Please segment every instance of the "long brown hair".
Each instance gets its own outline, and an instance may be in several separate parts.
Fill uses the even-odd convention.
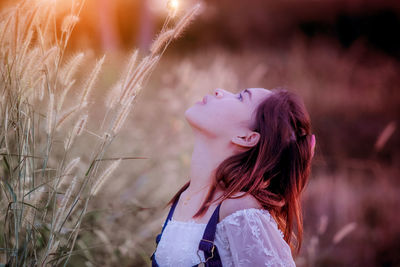
[[[309,115],[302,100],[298,95],[281,88],[275,88],[259,105],[255,111],[255,115],[251,130],[260,133],[259,142],[248,150],[227,158],[214,170],[215,178],[205,200],[193,218],[202,216],[212,203],[222,198],[221,202],[227,198],[239,198],[232,196],[237,192],[243,191],[254,196],[263,207],[268,210],[277,222],[278,226],[283,233],[285,241],[298,253],[300,249],[302,240],[303,226],[300,196],[307,181],[310,173],[312,155],[311,150],[311,124]],[[168,206],[178,199],[180,194],[190,185],[189,180],[174,196],[165,206]],[[212,201],[217,186],[223,190],[224,194],[217,199]],[[296,234],[294,230],[294,224],[296,228]]]

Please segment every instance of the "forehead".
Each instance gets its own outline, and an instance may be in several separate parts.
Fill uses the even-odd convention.
[[[254,101],[258,102],[262,100],[267,96],[272,93],[270,90],[263,88],[247,88],[251,93],[251,100]]]
[[[270,90],[262,88],[247,88],[242,90],[242,94],[246,94],[246,97],[250,97],[247,99],[250,101],[245,101],[244,106],[244,107],[248,108],[250,116],[254,116],[254,112],[258,106],[260,102],[262,102],[268,95],[272,93]],[[252,118],[248,118],[243,122],[243,126],[248,127],[252,127],[248,124],[254,119]],[[251,97],[247,96],[247,93],[243,93],[245,92],[243,91],[247,89],[251,93]]]

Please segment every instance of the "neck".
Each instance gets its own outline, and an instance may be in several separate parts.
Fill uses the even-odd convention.
[[[196,136],[191,160],[190,175],[190,184],[186,191],[190,193],[200,190],[204,191],[203,194],[199,193],[199,195],[202,195],[209,191],[207,186],[211,186],[215,179],[215,171],[219,164],[229,156],[230,156],[229,149],[225,146],[221,145],[222,142],[213,142],[213,140],[206,139],[204,136]]]

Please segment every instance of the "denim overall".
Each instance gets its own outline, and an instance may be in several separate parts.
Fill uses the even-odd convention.
[[[216,208],[208,222],[198,248],[197,252],[198,254],[200,249],[204,252],[205,260],[207,260],[191,267],[203,266],[210,267],[221,267],[222,263],[219,255],[217,247],[213,243],[215,237],[216,229],[217,224],[219,219],[219,211],[221,202]],[[159,266],[156,261],[155,257],[155,253],[163,232],[168,222],[172,217],[175,208],[179,198],[178,197],[171,207],[160,234],[157,235],[156,240],[157,245],[155,250],[150,258],[152,262],[152,267],[157,267]]]

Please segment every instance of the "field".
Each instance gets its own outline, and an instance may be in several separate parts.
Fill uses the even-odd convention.
[[[81,220],[80,230],[76,230],[75,250],[69,261],[69,266],[151,266],[149,258],[155,248],[155,239],[168,212],[163,206],[188,179],[193,141],[191,130],[183,116],[186,109],[217,87],[236,92],[242,89],[259,87],[268,88],[284,87],[301,95],[310,113],[317,144],[310,180],[303,195],[305,236],[300,255],[295,259],[297,266],[400,266],[400,217],[397,213],[400,207],[399,183],[400,141],[398,132],[400,93],[399,61],[385,54],[368,50],[362,41],[356,42],[346,51],[329,38],[316,38],[310,40],[298,35],[291,43],[289,48],[281,49],[276,48],[248,49],[238,52],[216,45],[182,51],[174,48],[173,42],[151,72],[150,78],[145,81],[118,133],[104,152],[103,158],[124,158],[96,193],[91,196]],[[77,173],[85,173],[97,148],[95,134],[99,134],[98,128],[107,114],[107,108],[115,91],[111,91],[124,74],[124,69],[132,53],[122,50],[115,53],[108,53],[91,91],[85,131],[77,137],[67,158],[81,157],[76,167]],[[7,244],[7,231],[11,231],[8,223],[18,221],[7,216],[9,193],[5,181],[14,177],[4,162],[9,156],[2,133],[0,150],[4,156],[0,173],[3,180],[0,196],[0,220],[0,248]],[[91,50],[85,50],[85,58],[75,71],[76,82],[65,100],[65,106],[72,107],[102,54]],[[56,136],[52,141],[55,145],[48,159],[48,167],[56,168],[65,155],[61,137]],[[46,112],[50,95],[44,93],[44,100],[35,100],[39,107]],[[46,146],[46,130],[40,125],[38,139],[43,138],[37,143]],[[1,125],[3,130],[8,121],[3,117],[6,104],[2,101]],[[71,120],[60,132],[65,134],[75,126]],[[0,252],[0,265],[6,263],[6,253]],[[65,54],[65,62],[72,60],[75,51]],[[2,90],[7,87],[2,79]],[[135,160],[130,157],[144,157]],[[27,122],[20,123],[25,127]]]

